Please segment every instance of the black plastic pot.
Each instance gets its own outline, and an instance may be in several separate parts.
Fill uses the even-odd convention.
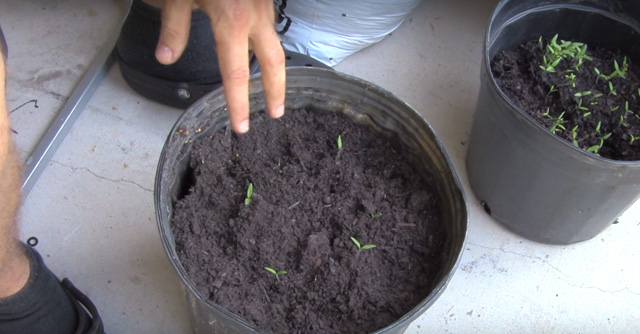
[[[500,90],[490,70],[490,60],[499,52],[512,49],[528,41],[560,35],[562,39],[585,42],[591,47],[598,46],[611,49],[619,49],[637,63],[640,59],[640,1],[548,0],[529,1],[505,0],[499,2],[492,16],[486,37],[482,66],[481,88],[473,122],[466,163],[471,186],[478,199],[485,202],[493,217],[513,232],[531,240],[553,244],[569,244],[591,239],[608,227],[640,197],[640,162],[621,162],[598,157],[577,148],[551,133],[518,107]]]
[[[292,109],[306,107],[333,112],[341,110],[355,121],[369,124],[378,130],[398,133],[403,141],[418,153],[424,172],[428,174],[434,188],[438,191],[443,217],[442,222],[448,235],[442,255],[444,265],[439,273],[430,293],[420,304],[389,326],[374,333],[403,333],[410,323],[426,311],[443,292],[458,265],[463,250],[467,227],[467,207],[459,179],[441,142],[427,123],[416,111],[390,93],[362,80],[328,70],[315,68],[290,68],[287,72],[287,107]],[[168,137],[160,158],[155,185],[155,201],[158,227],[165,250],[182,283],[195,333],[264,333],[236,315],[208,300],[196,287],[184,270],[176,253],[174,239],[170,225],[174,202],[183,195],[190,181],[188,171],[189,153],[193,140],[200,136],[206,136],[228,125],[225,100],[221,89],[208,95],[190,107],[179,119]],[[256,77],[250,81],[250,102],[252,111],[265,109],[261,80]]]

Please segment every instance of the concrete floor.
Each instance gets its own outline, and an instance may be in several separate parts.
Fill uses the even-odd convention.
[[[426,117],[443,142],[459,174],[467,194],[470,215],[466,247],[460,266],[443,295],[406,333],[640,333],[640,205],[635,205],[615,224],[593,240],[570,246],[551,246],[534,243],[508,232],[485,214],[468,186],[464,162],[467,142],[477,96],[483,38],[495,0],[425,0],[402,26],[385,40],[345,60],[335,69],[366,79],[400,96]],[[108,333],[188,333],[190,328],[178,279],[164,253],[155,222],[153,190],[156,165],[167,134],[181,112],[147,100],[131,90],[113,66],[23,204],[21,238],[38,237],[38,249],[56,275],[68,277],[98,305]],[[31,1],[7,0],[0,2],[0,21],[10,46],[7,101],[20,154],[24,162],[102,45],[118,25],[123,14],[121,6],[111,1]]]

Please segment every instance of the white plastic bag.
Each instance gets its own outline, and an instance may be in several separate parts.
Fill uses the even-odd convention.
[[[276,0],[274,4],[279,17],[276,30],[280,32],[280,37],[285,49],[308,55],[330,66],[335,65],[348,56],[370,45],[378,42],[397,28],[421,0],[288,0]]]

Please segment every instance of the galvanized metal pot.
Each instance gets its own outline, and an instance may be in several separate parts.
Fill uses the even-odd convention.
[[[500,89],[490,70],[490,60],[499,52],[516,48],[520,44],[543,37],[548,38],[558,34],[564,39],[584,42],[588,45],[620,50],[636,62],[640,61],[640,1],[559,0],[540,0],[534,1],[504,0],[499,2],[492,16],[486,37],[482,65],[481,89],[472,127],[466,163],[471,186],[479,200],[484,201],[495,219],[512,231],[528,239],[551,244],[571,244],[593,238],[615,221],[640,195],[640,162],[624,162],[605,159],[588,153],[552,134],[512,102]]]
[[[442,223],[448,236],[442,255],[444,264],[430,294],[413,309],[392,324],[376,333],[403,333],[410,323],[426,311],[444,291],[458,265],[464,246],[467,228],[467,208],[463,192],[458,177],[442,144],[426,121],[414,110],[392,94],[362,80],[328,70],[313,68],[290,68],[287,72],[287,107],[292,109],[306,107],[335,112],[343,111],[355,121],[369,124],[378,130],[398,133],[401,139],[418,153],[423,171],[428,175],[433,187],[438,191],[443,217]],[[194,104],[180,117],[167,139],[158,166],[155,188],[155,201],[159,231],[167,256],[180,277],[195,333],[265,333],[238,316],[211,302],[199,291],[187,275],[176,253],[174,239],[170,225],[174,203],[185,191],[189,153],[193,140],[200,136],[206,136],[228,125],[226,106],[222,90],[213,92]],[[252,111],[264,109],[265,105],[260,79],[256,77],[250,81],[250,102]]]

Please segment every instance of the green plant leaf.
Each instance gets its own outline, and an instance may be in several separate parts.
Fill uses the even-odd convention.
[[[377,218],[383,215],[381,214],[383,213],[371,213],[371,218]]]
[[[350,237],[350,238],[355,245],[356,245],[358,249],[361,249],[361,245],[359,241],[355,238],[354,237]]]
[[[376,245],[371,244],[367,244],[361,247],[363,248],[360,249],[364,250],[371,249],[376,247]]]
[[[600,147],[599,145],[594,145],[590,147],[586,150],[589,152],[593,153],[597,153],[599,151]]]
[[[265,267],[266,270],[274,274],[275,275],[279,274],[278,273],[276,270],[270,267]]]
[[[254,188],[253,183],[250,183],[248,187],[246,196],[245,201],[244,200],[245,205],[249,205],[251,202],[253,191]]]

